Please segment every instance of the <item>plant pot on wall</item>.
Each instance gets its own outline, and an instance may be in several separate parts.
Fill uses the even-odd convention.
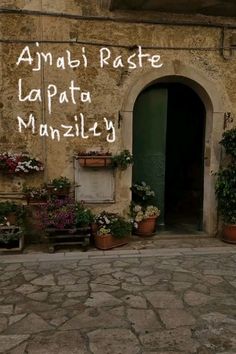
[[[158,217],[154,216],[145,219],[139,222],[138,221],[138,226],[135,230],[134,233],[141,236],[152,236],[155,232],[156,228],[156,224],[157,218]]]
[[[111,157],[107,156],[78,156],[79,163],[81,167],[110,167],[112,163]]]
[[[236,244],[236,224],[226,224],[223,226],[222,235],[222,240],[229,243],[232,243]]]

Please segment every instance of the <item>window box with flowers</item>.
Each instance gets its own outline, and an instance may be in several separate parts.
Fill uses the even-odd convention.
[[[97,231],[95,235],[95,244],[98,249],[107,250],[120,246],[127,244],[129,241],[129,237],[131,233],[132,227],[131,223],[117,214],[111,213],[103,212],[95,217],[95,221],[97,225]]]
[[[109,152],[104,153],[104,152],[97,151],[81,152],[76,155],[76,160],[77,158],[81,167],[107,167],[118,168],[122,170],[126,170],[128,166],[133,163],[133,157],[128,150],[124,150],[119,153],[114,155],[113,155]]]
[[[42,162],[39,161],[39,159],[31,157],[27,154],[15,154],[7,152],[2,152],[4,153],[0,153],[0,172],[9,176],[10,175],[15,176],[13,175],[20,176],[30,174],[37,172],[40,172],[44,170]]]
[[[91,151],[87,152],[80,152],[74,157],[78,160],[81,167],[110,167],[112,162],[111,158],[112,154],[108,152],[107,153],[95,151]]]
[[[144,182],[141,182],[141,184],[135,184],[131,187],[133,200],[130,207],[130,213],[133,223],[134,229],[134,233],[141,236],[151,236],[155,233],[157,224],[157,219],[160,214],[160,210],[156,206],[151,204],[155,202],[155,192],[151,188],[151,187]]]

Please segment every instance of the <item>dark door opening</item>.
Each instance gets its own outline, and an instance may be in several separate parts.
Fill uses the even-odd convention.
[[[167,119],[166,150],[165,183],[165,223],[166,227],[174,227],[193,230],[202,230],[203,206],[204,159],[205,118],[206,114],[204,104],[196,93],[189,87],[185,85],[177,83],[171,83],[166,86],[168,90]]]

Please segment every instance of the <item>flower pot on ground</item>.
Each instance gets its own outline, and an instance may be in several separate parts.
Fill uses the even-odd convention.
[[[24,245],[24,238],[21,227],[15,226],[0,226],[0,251],[20,251],[23,249]]]
[[[116,214],[103,212],[97,216],[94,220],[97,222],[98,228],[97,232],[95,236],[95,244],[98,249],[106,250],[114,248],[128,243],[130,234],[131,234],[132,226],[130,222],[125,220],[126,219]]]
[[[221,142],[221,144],[225,149],[226,154],[228,155],[229,161],[227,166],[220,169],[220,171],[216,174],[217,178],[216,183],[216,194],[218,201],[218,209],[223,221],[222,236],[223,241],[231,243],[236,243],[236,128],[224,132]]]
[[[81,245],[85,251],[90,242],[91,228],[89,224],[90,220],[92,214],[90,210],[85,208],[82,204],[76,203],[72,200],[68,198],[64,199],[51,199],[40,208],[39,212],[42,226],[48,236],[49,245],[49,252],[53,252],[56,246],[64,246]]]
[[[134,229],[134,233],[140,236],[151,236],[155,234],[157,223],[157,219],[160,214],[160,210],[156,206],[151,204],[151,202],[155,202],[155,194],[151,187],[144,182],[141,182],[141,184],[134,184],[131,189],[132,191],[132,196],[133,200],[130,206],[130,213],[133,223]]]
[[[7,201],[5,202],[1,202],[0,205],[0,225],[6,226],[17,225],[22,225],[24,221],[25,215],[25,210],[23,205],[15,203],[16,202]]]

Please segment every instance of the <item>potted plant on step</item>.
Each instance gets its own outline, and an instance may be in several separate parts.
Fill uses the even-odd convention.
[[[216,183],[216,194],[218,201],[218,209],[223,221],[222,237],[224,241],[231,243],[236,243],[236,128],[223,132],[223,137],[220,143],[224,148],[228,158],[228,165],[220,169],[218,173],[216,174],[217,178]]]
[[[157,206],[153,205],[155,202],[155,192],[151,188],[151,187],[144,182],[139,183],[141,184],[135,184],[131,187],[132,193],[132,198],[133,200],[130,206],[130,214],[133,221],[134,233],[141,236],[150,236],[154,234],[156,230],[156,225],[158,216],[160,215],[160,211]]]
[[[95,244],[98,249],[106,250],[114,248],[123,245],[127,244],[129,241],[129,237],[131,233],[132,227],[131,223],[123,218],[117,214],[111,213],[103,212],[95,217],[95,220],[97,224],[97,232],[95,236]]]

